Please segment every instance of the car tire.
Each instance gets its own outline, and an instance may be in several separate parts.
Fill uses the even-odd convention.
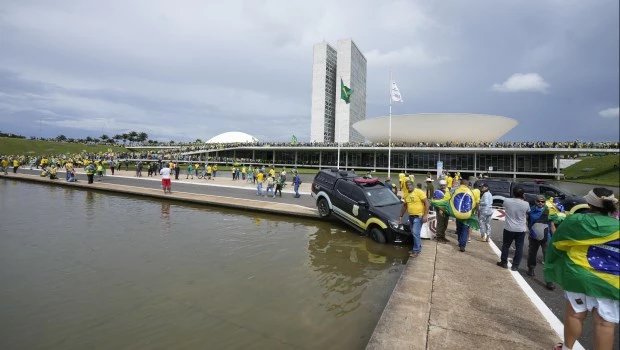
[[[319,215],[321,218],[325,218],[329,216],[330,216],[331,212],[329,205],[326,199],[322,197],[318,199],[317,203],[317,207]]]
[[[370,235],[373,240],[378,243],[382,243],[382,244],[386,243],[386,237],[382,230],[376,227],[373,227],[370,231]]]

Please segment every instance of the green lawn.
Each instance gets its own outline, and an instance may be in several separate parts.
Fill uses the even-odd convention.
[[[68,143],[49,141],[32,140],[12,138],[0,138],[0,154],[11,155],[50,155],[70,153],[81,153],[84,149],[88,152],[104,152],[111,148],[115,152],[124,152],[128,150],[123,147],[102,145],[90,146],[85,144],[75,143]]]
[[[620,187],[620,167],[618,155],[606,155],[608,156],[588,157],[582,158],[581,161],[567,168],[562,171],[565,176],[565,180],[573,182]]]

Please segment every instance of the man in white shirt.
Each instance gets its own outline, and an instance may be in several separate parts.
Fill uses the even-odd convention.
[[[521,261],[525,235],[528,230],[527,225],[527,215],[530,210],[529,204],[525,199],[525,192],[522,186],[515,186],[513,189],[513,198],[506,198],[503,203],[506,214],[504,225],[502,250],[500,262],[497,262],[497,265],[503,268],[507,268],[507,263],[510,247],[513,241],[515,242],[515,253],[512,264],[511,271],[518,271],[518,267]]]
[[[164,163],[164,167],[160,170],[160,174],[162,177],[162,187],[164,191],[164,193],[171,193],[171,182],[170,177],[171,171],[167,163]]]

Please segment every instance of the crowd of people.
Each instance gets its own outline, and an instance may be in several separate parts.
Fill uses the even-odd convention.
[[[518,185],[513,188],[512,197],[504,199],[503,209],[506,213],[502,235],[501,256],[497,266],[508,269],[511,246],[515,247],[510,270],[517,272],[523,257],[524,241],[528,237],[527,275],[534,278],[538,252],[542,250],[544,265],[544,280],[546,288],[553,291],[558,283],[563,288],[566,301],[564,323],[564,342],[554,345],[554,350],[571,349],[581,334],[583,322],[588,313],[592,314],[594,329],[594,343],[596,349],[612,349],[620,312],[620,268],[619,203],[611,190],[601,187],[593,188],[584,198],[589,207],[587,212],[567,215],[559,201],[549,192],[537,195],[533,206],[526,200],[524,188]],[[401,181],[404,200],[401,216],[408,210],[414,245],[409,255],[414,259],[421,254],[420,233],[422,224],[428,220],[429,207],[435,207],[437,222],[435,240],[447,244],[446,231],[450,215],[456,219],[457,244],[463,253],[473,229],[480,227],[480,241],[488,241],[492,231],[491,220],[493,214],[492,197],[488,184],[483,179],[477,188],[471,188],[468,179],[459,178],[459,174],[444,173],[439,179],[439,188],[434,189],[432,176],[428,173],[426,192],[404,173]],[[393,189],[396,185],[386,181],[385,185]],[[460,201],[445,205],[458,197]],[[471,199],[471,205],[465,200],[466,196]]]

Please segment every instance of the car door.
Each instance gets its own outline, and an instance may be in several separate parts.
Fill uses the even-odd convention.
[[[342,180],[337,182],[335,188],[333,198],[333,209],[335,213],[348,221],[353,222],[355,221],[352,214],[353,208],[353,202],[350,197],[351,195],[351,191],[354,186],[350,183],[346,181]]]
[[[364,193],[363,189],[358,186],[354,186],[351,191],[351,195],[350,197],[352,201],[352,214],[361,222],[365,224],[370,217],[370,213],[369,206],[370,204]]]

